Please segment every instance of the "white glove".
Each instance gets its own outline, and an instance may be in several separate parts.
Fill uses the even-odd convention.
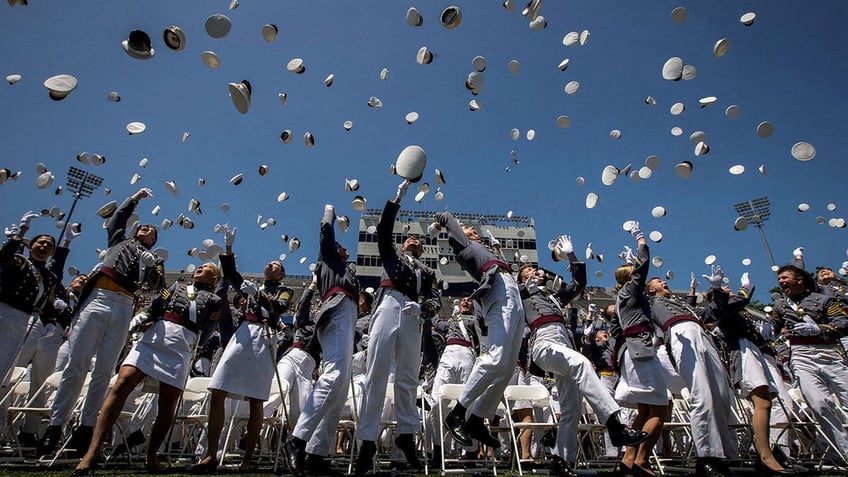
[[[789,332],[790,336],[811,336],[820,335],[822,332],[821,328],[816,324],[805,322],[798,322],[800,323],[795,323]]]
[[[156,256],[149,251],[145,250],[139,255],[139,262],[145,267],[151,267],[156,265]]]
[[[630,234],[638,241],[640,239],[644,239],[644,233],[641,231],[639,222],[634,220],[630,230]]]
[[[35,218],[40,217],[40,215],[35,213],[32,211],[28,211],[21,216],[19,228],[23,229],[24,227],[29,228],[32,220]]]
[[[312,278],[311,283],[317,285],[318,283],[318,275],[317,273],[313,271],[312,274]]]
[[[68,226],[67,232],[65,238],[68,242],[72,242],[75,239],[81,235],[81,228],[77,227],[75,227],[73,223],[69,228]],[[76,230],[79,229],[79,231]]]
[[[53,303],[53,307],[56,311],[60,311],[64,310],[68,308],[68,304],[63,300],[59,298],[56,298]]]
[[[410,184],[410,181],[406,180],[404,180],[404,181],[400,183],[397,189],[396,197],[396,201],[399,202],[404,198],[406,194]]]
[[[139,313],[132,318],[130,322],[129,329],[134,330],[140,328],[143,323],[147,318],[147,315],[143,314],[144,313]]]
[[[567,255],[574,252],[573,243],[571,237],[567,235],[561,235],[558,240],[557,245],[558,250],[563,254]]]
[[[48,324],[44,326],[43,335],[42,333],[42,338],[48,338],[54,336],[56,332],[56,325],[53,323],[48,323]]]
[[[703,274],[702,277],[706,279],[710,284],[712,288],[721,288],[724,275],[720,267],[716,265],[712,265],[710,275]]]
[[[441,227],[436,222],[432,223],[428,226],[427,231],[428,235],[434,238],[438,237]]]
[[[625,250],[623,256],[624,254],[624,261],[628,264],[635,264],[637,261],[636,257],[632,250],[629,246],[624,246]]]
[[[491,231],[487,229],[486,232],[488,239],[489,237],[490,245],[493,247],[500,247],[500,243],[493,235]]]
[[[11,237],[15,236],[19,234],[19,230],[18,226],[13,224],[8,227],[4,228],[4,232],[7,237]]]
[[[325,204],[324,210],[326,211],[324,212],[330,212],[334,214],[335,214],[335,210],[333,205],[329,204]]]
[[[225,246],[230,247],[233,245],[236,236],[237,228],[229,229],[228,224],[224,224],[221,229],[222,233],[223,233],[224,237]]]
[[[804,250],[805,250],[803,246],[798,246],[793,252],[793,256],[798,259],[803,258]]]
[[[258,293],[258,288],[256,284],[251,281],[245,280],[242,284],[240,288],[241,292],[248,295],[252,297],[256,296]]]
[[[587,261],[592,259],[593,257],[594,259],[594,255],[592,247],[592,243],[588,243],[587,246],[585,253],[585,258]]]
[[[772,323],[765,321],[761,321],[763,322],[759,322],[758,330],[764,339],[771,342],[774,338],[774,329]]]
[[[700,284],[697,280],[694,272],[691,272],[691,275],[690,288],[697,288]]]
[[[748,272],[744,272],[746,273],[743,273],[740,280],[741,282],[741,286],[744,288],[749,288],[751,287],[751,283]]]
[[[594,303],[590,303],[588,306],[588,312],[593,314],[597,312],[597,305]]]

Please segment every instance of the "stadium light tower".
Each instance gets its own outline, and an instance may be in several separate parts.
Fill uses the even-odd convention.
[[[774,268],[776,264],[763,230],[763,224],[770,216],[770,205],[768,197],[759,198],[735,204],[734,207],[740,217],[745,217],[747,221],[757,227],[759,231],[771,264]]]
[[[103,178],[75,167],[70,167],[68,171],[67,184],[68,190],[74,193],[74,200],[71,208],[68,214],[63,228],[56,243],[61,243],[63,237],[68,226],[71,222],[71,218],[78,200],[85,197],[90,197],[93,191],[97,189],[102,184]]]

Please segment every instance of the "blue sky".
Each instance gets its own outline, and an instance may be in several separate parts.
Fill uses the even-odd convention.
[[[53,195],[69,166],[81,167],[105,178],[104,186],[78,204],[73,220],[85,223],[84,235],[75,243],[68,263],[85,270],[97,263],[95,250],[106,245],[95,210],[111,199],[121,200],[142,185],[155,191],[137,210],[143,222],[157,223],[185,212],[197,228],[162,231],[159,244],[170,251],[169,270],[201,263],[184,252],[214,235],[214,224],[227,222],[240,229],[235,247],[241,270],[255,271],[287,249],[279,236],[300,237],[303,246],[283,262],[290,274],[304,274],[316,255],[318,226],[324,203],[335,203],[338,213],[356,217],[344,178],[358,178],[371,207],[380,207],[394,192],[398,179],[389,175],[389,166],[406,145],[419,144],[429,155],[425,180],[435,187],[434,168],[445,172],[444,202],[436,203],[431,192],[420,205],[407,197],[403,208],[496,214],[509,212],[534,217],[541,247],[560,232],[572,235],[580,256],[588,242],[608,259],[588,265],[592,285],[611,286],[618,252],[633,240],[620,228],[625,219],[639,219],[646,233],[658,229],[664,237],[651,251],[665,260],[657,275],[674,270],[673,289],[687,287],[689,272],[705,273],[704,257],[713,253],[736,285],[741,272],[749,271],[763,301],[775,280],[756,229],[733,231],[734,203],[767,195],[773,206],[764,230],[779,264],[787,262],[795,246],[805,245],[807,264],[839,267],[846,258],[846,229],[816,224],[816,217],[845,218],[845,88],[848,69],[847,3],[834,1],[592,2],[545,2],[541,10],[548,28],[534,33],[520,12],[510,13],[496,1],[455,2],[462,9],[462,24],[450,31],[439,24],[439,14],[450,2],[365,1],[242,1],[237,10],[228,10],[229,1],[31,2],[30,6],[0,7],[0,74],[21,74],[20,83],[0,85],[0,125],[3,147],[0,167],[23,171],[20,179],[0,185],[0,224],[14,223],[25,210],[58,207],[69,210],[71,194]],[[641,167],[651,153],[662,161],[649,180],[635,182],[623,177],[611,187],[600,184],[605,165]],[[150,34],[156,54],[147,62],[130,58],[119,45],[134,28]],[[79,87],[63,101],[51,101],[42,83],[48,76],[74,74]],[[674,82],[662,80],[662,65],[673,55],[698,68],[695,80]],[[246,116],[235,111],[226,84],[244,79],[252,82],[252,104]],[[476,55],[486,56],[485,86],[477,97],[463,86]],[[233,28],[226,38],[213,39],[204,32],[204,20],[214,12],[229,15]],[[161,33],[168,25],[180,25],[187,37],[187,47],[178,53],[165,47]],[[818,155],[810,162],[795,161],[789,151],[799,140],[813,143]],[[43,162],[57,177],[53,188],[36,189],[35,163]],[[710,153],[696,158],[688,136],[697,129],[706,132]],[[564,35],[586,29],[592,34],[586,46],[563,46]],[[107,156],[104,166],[84,166],[75,160],[82,150]],[[208,49],[217,53],[223,63],[215,71],[203,65],[199,55]],[[691,180],[676,176],[673,165],[687,159],[695,164]],[[407,26],[404,15],[414,5],[425,19],[420,28]],[[268,44],[259,33],[266,22],[279,26],[277,41]],[[418,65],[414,56],[425,45],[437,55],[430,65]],[[303,58],[307,71],[299,76],[285,70],[291,58]],[[59,233],[50,219],[37,219],[32,232]],[[711,47],[722,37],[731,42],[726,56],[715,58]],[[760,139],[755,130],[762,120],[774,124],[773,136]],[[678,5],[689,9],[685,22],[673,23],[670,12]],[[131,121],[145,122],[147,131],[129,136],[124,127]],[[738,18],[747,11],[757,12],[755,24],[745,28]],[[277,225],[260,230],[256,215],[276,218]],[[202,216],[186,212],[192,197],[201,202]],[[284,145],[278,138],[284,128],[294,131],[294,141]],[[601,196],[595,209],[584,207],[589,191]],[[355,233],[339,234],[342,243],[355,250]],[[568,96],[562,88],[570,81],[580,82],[579,92]],[[724,116],[731,103],[742,108],[738,120]],[[685,112],[675,117],[668,110],[676,101],[686,104]],[[668,209],[665,218],[653,218],[650,211],[659,204]],[[315,147],[306,148],[302,139],[307,130],[315,136]],[[175,180],[180,192],[175,199],[163,185]],[[383,100],[382,110],[366,106],[371,95]],[[700,109],[698,99],[716,95],[716,103]],[[571,118],[569,129],[555,126],[560,114]],[[542,250],[542,266],[561,272]],[[239,187],[227,183],[238,172],[246,177]],[[511,75],[506,64],[515,58],[522,68]],[[412,126],[403,117],[412,110],[421,116]],[[734,177],[727,169],[744,164],[746,173]],[[105,99],[113,89],[123,97],[117,104]],[[471,98],[484,104],[478,112],[468,110]],[[565,73],[556,67],[565,57],[571,60]],[[519,141],[509,138],[512,127],[522,131]],[[256,171],[262,163],[271,169],[263,178]],[[329,89],[322,81],[331,73],[336,79]],[[276,95],[282,91],[289,97],[284,108]],[[622,131],[619,141],[609,138],[613,128]],[[685,131],[677,138],[669,132],[676,125]],[[281,191],[290,194],[287,202],[275,201]],[[129,184],[134,172],[143,176],[137,185]],[[801,202],[811,205],[806,213],[796,211]],[[390,72],[385,82],[378,77],[384,67]],[[644,103],[648,94],[657,100],[653,107]],[[764,163],[768,176],[756,171]]]

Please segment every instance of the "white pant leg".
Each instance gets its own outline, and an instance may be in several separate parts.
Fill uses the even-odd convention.
[[[395,372],[394,377],[395,409],[398,434],[414,434],[420,430],[420,418],[416,402],[421,362],[421,351],[420,306],[414,302],[406,302],[402,310],[395,349]]]
[[[340,413],[346,399],[349,386],[356,315],[356,303],[351,299],[345,299],[330,312],[331,316],[326,317],[327,323],[321,328],[315,329],[322,348],[324,365],[322,373],[315,384],[298,420],[292,435],[297,438],[309,441],[322,418],[327,418],[332,427],[337,426]]]
[[[68,339],[68,360],[63,370],[62,378],[54,397],[50,425],[63,425],[68,422],[71,413],[80,393],[86,374],[91,366],[91,359],[99,348],[100,340],[107,326],[107,318],[110,312],[112,294],[118,293],[95,289],[87,299],[82,303],[77,322]]]
[[[495,273],[491,278],[493,287],[481,297],[481,301],[489,330],[489,346],[488,353],[480,356],[475,363],[459,401],[464,406],[470,409],[472,414],[485,418],[493,416],[502,397],[503,392],[511,376],[516,363],[520,347],[523,324],[523,310],[517,286],[513,277],[503,273]]]
[[[696,457],[737,458],[738,454],[737,442],[728,427],[733,396],[725,370],[715,349],[704,333],[699,324],[694,322],[682,322],[672,326],[670,332],[673,357],[680,375],[691,392],[690,423]]]
[[[848,447],[848,433],[843,426],[841,420],[829,400],[832,390],[833,381],[838,379],[847,380],[846,371],[840,368],[846,367],[845,361],[833,346],[800,345],[792,347],[790,364],[799,382],[799,387],[811,411],[822,430],[838,449],[844,453]]]
[[[63,371],[69,360],[70,354],[70,340],[65,340],[60,346],[57,355],[56,360],[53,371],[56,372]]]
[[[429,440],[428,445],[439,440],[439,428],[442,424],[439,420],[438,406],[445,405],[438,399],[439,388],[444,384],[460,384],[466,382],[475,362],[474,349],[460,345],[452,344],[445,347],[439,362],[429,396],[431,408],[428,415],[427,427]],[[447,416],[448,410],[442,408],[442,415]],[[446,434],[447,439],[450,434]]]
[[[33,315],[28,318],[27,325],[28,334],[25,331],[25,338],[22,342],[15,366],[20,367],[28,367],[37,351],[38,343],[44,332],[44,327],[39,318]]]
[[[24,341],[25,336],[30,323],[30,316],[24,312],[14,308],[0,301],[0,374],[0,379],[3,379],[16,364],[16,356]],[[0,389],[9,387],[8,380],[4,380],[0,385]],[[40,326],[40,322],[36,319],[37,326]]]
[[[360,418],[357,430],[358,438],[363,440],[376,441],[378,437],[378,429],[382,414],[390,370],[387,364],[394,355],[398,338],[400,324],[402,317],[402,310],[406,300],[402,293],[392,289],[384,289],[381,300],[371,318],[370,325],[366,366],[365,386],[360,407]]]
[[[45,393],[34,394],[43,384],[53,371],[58,350],[63,340],[61,327],[57,324],[55,332],[52,336],[47,337],[41,336],[38,340],[35,352],[31,359],[30,382],[30,395],[33,407],[43,407],[46,401],[46,397]],[[36,434],[40,434],[42,427],[41,418],[34,415],[27,415],[21,431]]]
[[[111,312],[108,318],[108,324],[102,336],[99,347],[96,352],[96,360],[81,413],[80,424],[86,426],[94,426],[96,422],[100,409],[107,393],[110,380],[115,373],[120,355],[126,344],[129,328],[129,323],[132,317],[132,299],[119,293],[121,297],[127,298],[126,303],[116,302],[111,304]]]

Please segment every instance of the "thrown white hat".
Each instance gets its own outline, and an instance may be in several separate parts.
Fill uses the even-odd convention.
[[[427,160],[426,154],[420,146],[415,145],[411,145],[404,148],[399,155],[395,164],[395,172],[401,177],[412,182],[418,182],[421,178],[425,169]]]
[[[126,53],[133,58],[145,60],[154,57],[155,51],[151,46],[151,40],[148,34],[140,30],[134,30],[129,33],[128,39],[123,40],[121,44]]]
[[[251,86],[249,80],[244,80],[238,83],[229,83],[228,86],[229,94],[234,106],[240,114],[245,114],[248,112],[251,102]]]
[[[166,28],[163,33],[164,43],[171,49],[175,51],[181,51],[185,48],[186,42],[186,38],[184,32],[177,26],[172,25]]]
[[[77,86],[77,80],[74,76],[66,74],[59,74],[51,77],[44,81],[44,86],[48,89],[50,98],[56,101],[62,100],[70,94]]]
[[[208,35],[213,38],[224,38],[229,32],[232,25],[230,20],[226,15],[220,14],[213,14],[206,18],[205,29]]]

